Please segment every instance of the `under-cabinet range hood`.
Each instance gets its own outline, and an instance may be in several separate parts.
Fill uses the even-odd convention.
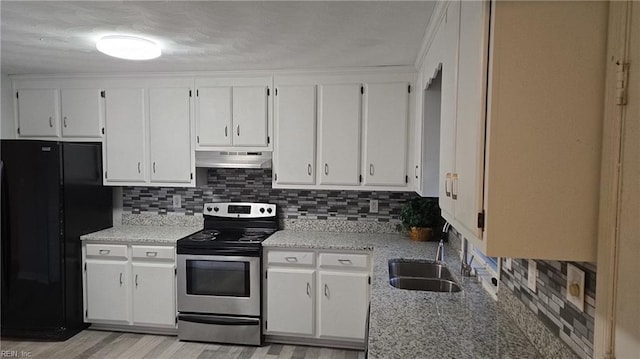
[[[215,151],[196,151],[196,167],[215,168],[272,168],[272,152],[237,152]]]

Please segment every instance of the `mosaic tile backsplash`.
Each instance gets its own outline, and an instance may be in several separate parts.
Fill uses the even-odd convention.
[[[189,215],[202,212],[204,203],[219,201],[250,202],[265,202],[278,204],[280,219],[313,219],[324,220],[371,221],[400,223],[399,217],[400,209],[405,202],[417,196],[414,192],[390,192],[306,190],[272,189],[272,173],[270,169],[207,169],[207,183],[194,188],[123,187],[123,212],[134,214],[146,213],[161,214],[171,213]],[[172,208],[172,197],[175,193],[182,196],[182,208]],[[379,203],[378,213],[369,213],[369,199],[377,199]]]
[[[538,273],[535,294],[527,287],[528,269],[528,259],[512,259],[512,270],[507,270],[503,263],[501,275],[501,289],[507,288],[530,309],[547,328],[564,342],[581,358],[593,358],[595,303],[596,277],[596,268],[593,264],[569,262],[535,260]],[[584,313],[565,299],[567,267],[568,262],[572,264],[585,271],[585,298]]]

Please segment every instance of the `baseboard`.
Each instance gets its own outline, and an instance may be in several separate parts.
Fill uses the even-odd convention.
[[[103,324],[92,324],[88,329],[97,330],[107,331],[128,332],[146,334],[153,334],[173,336],[177,336],[177,328],[160,328],[140,326],[115,325]]]
[[[321,347],[338,348],[343,349],[364,350],[365,347],[363,342],[343,340],[338,340],[322,339],[307,337],[294,337],[274,335],[265,335],[264,343],[273,343],[297,345],[317,346]]]

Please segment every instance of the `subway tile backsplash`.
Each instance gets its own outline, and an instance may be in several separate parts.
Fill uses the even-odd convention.
[[[512,259],[512,270],[507,270],[503,263],[501,275],[501,289],[508,289],[556,336],[564,342],[581,358],[592,358],[593,354],[596,280],[596,268],[593,264],[569,262],[535,260],[537,267],[537,284],[536,292],[532,292],[527,286],[528,270],[528,259]],[[565,296],[567,267],[568,262],[572,264],[585,271],[585,303],[583,312],[567,301]]]
[[[150,213],[164,215],[168,214],[191,215],[202,213],[203,203],[220,201],[249,202],[262,202],[275,203],[279,209],[279,216],[281,220],[309,219],[322,220],[367,221],[386,222],[390,224],[400,224],[399,215],[402,205],[407,201],[418,196],[413,192],[391,192],[316,190],[273,189],[271,183],[272,171],[268,169],[207,169],[207,184],[202,184],[195,188],[123,187],[123,212],[130,214]],[[369,199],[378,199],[378,213],[369,213]],[[182,207],[172,208],[172,198],[176,193],[182,197]]]

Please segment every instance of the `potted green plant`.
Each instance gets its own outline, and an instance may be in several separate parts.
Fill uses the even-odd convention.
[[[440,227],[442,222],[440,210],[438,203],[438,198],[422,197],[417,197],[404,204],[400,212],[400,218],[404,227],[408,230],[411,240],[424,241],[431,240],[435,231]]]

